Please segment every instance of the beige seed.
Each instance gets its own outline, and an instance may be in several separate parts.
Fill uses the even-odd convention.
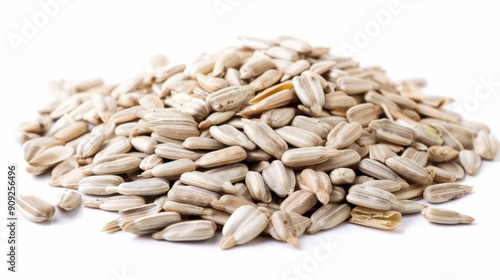
[[[281,240],[283,240],[287,242],[296,248],[300,248],[300,243],[298,239],[297,233],[292,220],[290,216],[287,212],[281,211],[275,211],[272,215],[270,220],[272,224],[274,229]]]
[[[369,127],[376,132],[376,134],[379,138],[395,144],[400,145],[408,146],[413,142],[415,138],[415,134],[413,130],[404,126],[400,125],[393,121],[386,119],[379,120],[374,120],[369,123]]]
[[[123,227],[123,231],[132,233],[136,235],[144,235],[151,234],[172,224],[177,223],[181,221],[181,217],[179,213],[173,212],[163,212],[141,217],[129,223]]]
[[[358,140],[362,133],[362,126],[358,123],[350,123],[344,122],[339,124],[331,130],[327,137],[326,147],[331,148],[338,149],[346,147]]]
[[[393,170],[395,171],[404,178],[409,180],[413,182],[418,182],[424,184],[428,184],[432,183],[432,177],[427,173],[425,169],[413,161],[406,158],[400,157],[393,157],[386,160],[386,164]]]
[[[294,192],[285,199],[280,205],[280,209],[285,212],[296,213],[300,215],[304,214],[306,212],[316,205],[318,200],[316,194],[307,190],[299,190]]]
[[[346,112],[346,116],[349,122],[352,123],[356,122],[364,127],[368,126],[370,122],[377,119],[382,113],[381,107],[374,105],[370,103],[363,103],[352,107]]]
[[[266,185],[268,186],[268,188],[280,197],[285,197],[293,193],[295,186],[295,176],[293,170],[290,168],[285,166],[281,160],[275,160],[271,162],[270,166],[262,171],[262,176]]]
[[[311,224],[311,220],[307,217],[302,216],[298,214],[291,212],[293,213],[286,213],[290,216],[291,222],[295,230],[297,237],[299,237],[308,229]],[[265,230],[263,231],[270,235],[275,239],[280,241],[284,241],[280,235],[278,235],[278,234],[272,223],[269,223]]]
[[[235,183],[244,179],[249,169],[248,168],[245,164],[235,163],[237,164],[232,164],[206,170],[205,173],[210,174],[211,174],[222,179],[226,179],[230,181],[231,183]]]
[[[214,222],[209,221],[197,220],[192,221],[186,221],[173,224],[167,227],[163,230],[152,235],[154,239],[164,239],[168,241],[196,241],[205,240],[210,238],[214,236],[217,227]]]
[[[245,182],[252,197],[256,200],[264,202],[270,202],[272,198],[271,193],[269,189],[265,184],[262,176],[259,172],[249,171],[246,175]]]
[[[202,157],[202,154],[198,152],[182,148],[182,144],[174,143],[163,143],[158,145],[157,145],[154,151],[157,155],[163,158],[172,160],[189,159],[195,161]]]
[[[339,150],[339,155],[331,158],[324,162],[313,166],[312,169],[319,171],[331,171],[337,168],[343,167],[347,167],[351,166],[360,162],[361,158],[359,154],[355,151],[350,149]]]
[[[195,163],[197,167],[210,168],[239,162],[243,160],[247,157],[247,153],[241,146],[237,146],[230,147],[208,153],[199,158]]]
[[[147,203],[144,197],[138,196],[120,195],[116,195],[118,196],[114,196],[101,200],[83,202],[85,206],[91,208],[97,208],[108,211],[119,211],[144,205]]]
[[[353,182],[356,175],[354,171],[355,170],[353,170],[349,168],[337,168],[330,173],[330,177],[332,184],[337,185],[349,184]]]
[[[323,145],[323,140],[316,134],[308,130],[297,127],[291,126],[285,126],[275,130],[278,135],[289,144],[299,148],[319,146]]]
[[[81,204],[81,194],[75,191],[66,191],[61,193],[60,193],[57,198],[55,206],[57,206],[67,211],[73,210],[75,208]]]
[[[246,135],[234,127],[226,124],[227,125],[215,126],[210,127],[210,135],[215,139],[221,143],[230,146],[240,146],[248,150],[252,150],[256,148],[255,143],[250,140]]]
[[[56,210],[54,206],[48,202],[40,198],[30,195],[20,195],[16,197],[16,202],[18,206],[19,213],[27,219],[34,222],[42,222],[54,216]]]
[[[305,169],[300,173],[300,177],[301,177],[305,185],[307,190],[315,193],[318,199],[324,205],[328,203],[330,199],[330,194],[332,190],[332,185],[331,181],[329,177],[325,172],[321,171],[315,171],[311,169]]]
[[[255,207],[250,205],[244,205],[239,208],[233,213],[225,224],[222,230],[223,237],[220,243],[221,249],[227,249],[237,245],[245,244],[259,235],[267,226],[269,222],[269,218]]]
[[[459,154],[459,159],[460,163],[467,173],[467,174],[471,175],[475,175],[479,169],[481,165],[481,158],[479,154],[477,152],[469,150],[461,150]]]
[[[190,185],[205,189],[211,191],[221,193],[236,194],[237,190],[229,180],[220,178],[211,174],[205,173],[198,171],[191,171],[189,172],[185,172],[181,175],[179,180],[186,185]]]
[[[404,206],[405,207],[403,211],[400,211],[401,214],[408,214],[421,213],[422,210],[428,206],[412,200],[401,200],[401,202]]]
[[[430,165],[425,167],[425,170],[430,174],[434,174],[433,179],[433,183],[450,183],[455,182],[457,181],[457,177],[453,173],[443,169],[436,166],[435,166]]]
[[[369,155],[371,160],[375,160],[384,163],[387,159],[398,155],[392,151],[387,145],[383,144],[376,144],[374,145],[370,145]],[[427,153],[424,153],[426,156],[427,157]]]
[[[293,118],[295,115],[295,109],[290,107],[285,107],[287,108],[282,108],[274,109],[267,111],[262,114],[260,118],[261,120],[262,121],[268,125],[273,128],[278,128],[283,127],[290,123]]]
[[[449,224],[472,223],[475,219],[467,215],[462,214],[451,210],[435,208],[431,207],[427,207],[422,210],[422,214],[424,218],[434,223],[445,224]]]
[[[198,149],[203,150],[216,150],[221,149],[226,147],[225,145],[218,141],[214,139],[205,137],[188,137],[182,144],[182,148],[187,149],[194,150]]]
[[[441,184],[432,185],[426,188],[424,192],[424,198],[428,201],[432,203],[439,203],[446,202],[451,200],[460,198],[473,190],[473,186],[457,183],[445,183]]]
[[[459,152],[451,147],[447,146],[433,146],[428,149],[427,152],[429,160],[435,162],[444,162],[449,161],[454,159],[458,156]]]
[[[244,123],[243,129],[248,138],[264,151],[278,159],[280,159],[283,154],[288,148],[288,146],[284,140],[280,138],[278,134],[268,125],[262,122],[248,121],[250,120],[243,119]]]
[[[184,185],[179,183],[179,184],[175,183],[168,193],[168,198],[172,200],[177,202],[191,204],[204,207],[210,206],[212,202],[219,200],[220,196],[218,193],[203,189],[197,187]]]
[[[211,204],[212,207],[218,210],[224,211],[228,213],[233,213],[239,208],[244,205],[249,205],[256,206],[251,200],[241,196],[231,195],[222,195],[219,200],[212,201]]]
[[[336,226],[350,218],[351,214],[351,207],[347,204],[339,204],[329,203],[322,206],[311,215],[311,224],[306,233],[313,234],[321,230],[324,230],[332,228]]]
[[[287,166],[292,167],[305,166],[317,164],[322,163],[341,154],[338,150],[320,146],[315,147],[308,147],[293,149],[288,150],[283,153],[282,158],[282,162]]]
[[[148,136],[136,136],[131,139],[131,145],[138,151],[143,152],[149,154],[153,154],[155,150],[155,147],[159,144],[155,140]]]
[[[500,149],[500,143],[497,138],[487,132],[488,131],[483,130],[478,133],[478,134],[474,141],[474,147],[479,155],[484,159],[490,160],[494,159],[497,154],[499,153]]]
[[[352,210],[351,214],[351,218],[349,222],[365,226],[381,229],[388,230],[396,228],[402,224],[401,219],[401,213],[394,211],[388,211],[376,210],[358,206]]]
[[[49,166],[54,165],[70,157],[74,152],[73,148],[62,146],[54,146],[44,150],[38,154],[33,157],[28,163],[33,166]]]
[[[347,201],[354,204],[365,207],[378,210],[387,210],[400,211],[404,210],[404,206],[392,193],[378,188],[365,185],[357,185],[350,188],[348,193],[346,197]]]

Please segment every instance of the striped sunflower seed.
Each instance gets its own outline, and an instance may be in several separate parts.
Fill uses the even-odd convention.
[[[339,204],[329,203],[322,206],[315,211],[311,216],[311,224],[307,230],[307,233],[313,234],[321,230],[329,229],[334,227],[345,221],[351,217],[351,207],[347,204]]]
[[[101,200],[83,202],[85,206],[91,208],[97,208],[108,211],[119,211],[130,208],[141,206],[146,204],[146,201],[144,197],[138,196],[120,195],[116,195],[118,196],[114,196]]]
[[[245,205],[238,208],[230,217],[224,226],[222,230],[223,237],[220,243],[221,249],[228,249],[236,245],[244,244],[252,240],[260,234],[267,226],[270,218],[260,211],[255,207],[250,205]]]
[[[434,223],[445,224],[459,224],[464,223],[466,224],[474,222],[475,219],[470,216],[459,213],[455,211],[444,209],[429,207],[422,209],[422,214],[424,218]]]
[[[58,195],[55,206],[59,207],[67,211],[73,210],[75,208],[81,204],[81,194],[75,191],[68,191],[62,192]]]
[[[469,175],[475,175],[478,171],[482,161],[480,156],[477,152],[469,150],[461,150],[459,154],[459,161],[462,166]]]
[[[423,195],[426,200],[432,203],[439,203],[446,202],[451,200],[460,198],[473,190],[473,186],[457,183],[444,183],[440,184],[432,185],[426,188]]]
[[[163,239],[169,241],[197,241],[209,239],[214,236],[217,227],[214,223],[210,221],[198,220],[192,221],[186,221],[173,224],[167,227],[163,230],[159,232],[153,234],[153,239]]]
[[[42,222],[53,217],[56,211],[55,207],[50,203],[40,198],[30,195],[20,195],[16,197],[16,202],[18,206],[17,208],[22,216],[31,221],[36,222]]]
[[[404,211],[404,206],[392,193],[378,188],[365,185],[357,185],[350,188],[348,193],[346,197],[347,201],[356,205],[362,206],[373,209],[386,211],[387,210],[400,211]]]

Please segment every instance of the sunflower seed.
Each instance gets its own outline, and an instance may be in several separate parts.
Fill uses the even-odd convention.
[[[296,213],[300,215],[304,214],[306,212],[316,205],[318,200],[316,194],[307,190],[299,190],[294,192],[285,199],[280,205],[280,209],[285,212]]]
[[[357,185],[350,188],[348,193],[346,197],[347,201],[356,205],[362,206],[373,209],[380,210],[387,210],[400,211],[404,210],[404,206],[392,193],[378,188],[365,185]]]
[[[474,141],[474,147],[479,155],[484,159],[489,160],[493,160],[500,150],[500,143],[497,138],[487,132],[483,130],[478,133],[478,134]]]
[[[237,209],[234,213],[232,213],[222,230],[223,237],[220,243],[221,249],[228,249],[236,245],[240,245],[249,242],[260,234],[267,226],[269,222],[269,218],[255,207],[250,205],[243,205]]]
[[[173,224],[167,227],[163,230],[159,232],[153,234],[153,239],[163,239],[169,241],[196,241],[205,240],[210,238],[214,236],[217,227],[214,223],[210,221],[198,220],[192,221],[186,221]]]
[[[434,223],[445,224],[456,224],[465,223],[465,224],[474,222],[475,219],[467,215],[462,214],[451,210],[436,208],[431,207],[427,207],[422,210],[422,214],[424,218]]]
[[[73,210],[75,208],[81,204],[81,194],[75,191],[66,191],[61,193],[60,193],[57,198],[55,206],[57,206],[67,211]]]
[[[365,226],[381,229],[388,230],[396,228],[402,224],[401,219],[401,213],[394,211],[388,211],[378,210],[357,206],[352,210],[351,214],[351,218],[349,222]]]
[[[42,222],[53,217],[56,211],[54,206],[48,202],[40,198],[30,195],[20,195],[16,197],[16,202],[18,206],[17,208],[22,216],[31,221],[36,222]]]
[[[451,200],[460,198],[473,190],[473,187],[468,185],[456,183],[444,183],[442,184],[432,185],[426,188],[423,195],[426,200],[432,203],[439,203],[446,202]]]
[[[119,211],[144,205],[146,204],[145,198],[140,196],[118,195],[119,196],[114,196],[107,198],[103,200],[89,201],[84,203],[85,206],[91,208],[97,208],[108,211]]]
[[[123,227],[123,231],[132,233],[136,235],[145,235],[154,233],[161,229],[165,228],[172,224],[177,223],[181,221],[181,217],[179,213],[173,212],[163,212],[141,217],[129,223]]]
[[[459,159],[460,163],[467,173],[467,174],[471,175],[475,175],[479,169],[481,165],[481,158],[479,154],[477,152],[469,150],[461,150],[459,154]]]
[[[322,206],[315,211],[311,216],[311,224],[307,230],[307,233],[313,234],[321,230],[329,229],[334,227],[345,221],[351,217],[351,207],[347,204],[339,204],[329,203]]]
[[[292,169],[284,165],[282,161],[278,160],[275,160],[271,162],[270,166],[262,171],[262,176],[264,181],[268,188],[280,197],[285,197],[293,193],[295,186],[295,176]]]

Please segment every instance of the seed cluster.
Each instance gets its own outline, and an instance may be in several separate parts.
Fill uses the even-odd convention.
[[[74,189],[58,196],[56,206],[68,211],[79,205],[84,194],[85,206],[119,213],[116,219],[104,225],[103,232],[124,231],[170,241],[194,241],[212,238],[217,230],[222,228],[221,248],[225,249],[248,242],[262,234],[300,247],[299,236],[332,228],[345,221],[360,225],[389,230],[401,225],[403,214],[419,213],[432,222],[450,224],[473,222],[474,218],[449,210],[429,207],[416,201],[422,197],[433,205],[459,198],[472,191],[473,187],[456,182],[467,174],[476,175],[482,160],[492,160],[499,152],[499,142],[484,124],[462,120],[460,116],[443,108],[449,98],[424,95],[421,89],[425,82],[419,78],[395,82],[380,67],[362,67],[353,59],[332,55],[327,47],[313,47],[304,40],[287,36],[269,40],[241,36],[243,46],[226,48],[214,54],[203,54],[187,65],[171,65],[164,55],[152,56],[148,72],[128,78],[118,85],[107,85],[99,78],[76,81],[52,81],[47,87],[57,100],[40,109],[38,119],[18,125],[15,136],[23,145],[24,158],[28,164],[25,171],[37,175],[51,171],[50,186]],[[19,212],[29,220],[40,222],[52,217],[57,209],[45,200],[31,196],[18,196]],[[93,196],[103,196],[99,199],[87,199]]]

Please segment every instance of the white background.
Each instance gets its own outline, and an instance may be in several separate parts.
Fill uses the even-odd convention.
[[[261,1],[239,0],[171,1],[70,1],[60,4],[48,21],[17,47],[8,40],[15,34],[20,37],[26,19],[33,23],[33,16],[44,11],[37,1],[6,0],[0,3],[1,93],[2,134],[1,171],[5,187],[7,163],[17,163],[20,170],[18,180],[20,193],[37,195],[52,201],[62,189],[47,186],[48,178],[37,178],[25,173],[19,144],[12,140],[12,132],[18,122],[35,118],[37,108],[53,99],[44,87],[47,81],[60,78],[73,79],[101,76],[109,83],[116,83],[144,69],[151,54],[166,53],[173,63],[187,63],[199,53],[238,44],[236,37],[241,34],[271,39],[283,33],[303,38],[316,46],[331,46],[333,52],[342,54],[341,46],[350,45],[357,48],[354,58],[364,65],[381,65],[396,80],[408,77],[425,77],[428,82],[426,93],[451,96],[461,105],[470,102],[466,118],[487,123],[496,134],[500,132],[499,117],[500,85],[496,85],[487,92],[482,88],[481,79],[500,81],[499,7],[492,1],[419,1],[400,0],[398,8],[384,26],[374,23],[374,15],[387,8],[389,1]],[[493,162],[486,162],[477,176],[467,177],[464,181],[475,186],[475,190],[464,198],[448,203],[444,207],[467,213],[476,218],[475,224],[459,226],[440,226],[429,223],[419,215],[405,216],[401,227],[389,232],[345,224],[313,236],[302,236],[300,250],[268,238],[222,252],[218,247],[220,235],[208,241],[199,243],[170,243],[135,237],[121,232],[109,235],[100,232],[102,225],[114,218],[114,214],[81,207],[70,213],[58,212],[50,222],[38,224],[20,218],[18,232],[18,274],[6,273],[5,257],[7,232],[3,222],[6,215],[6,191],[3,187],[0,195],[1,279],[105,279],[109,280],[152,279],[324,279],[437,279],[441,280],[500,279],[498,264],[500,249],[498,215],[498,201],[500,190],[497,177],[500,166],[497,159]],[[355,41],[357,31],[373,27],[370,37],[362,43]],[[473,92],[479,87],[486,97],[478,101]],[[214,5],[227,9],[217,11]]]

